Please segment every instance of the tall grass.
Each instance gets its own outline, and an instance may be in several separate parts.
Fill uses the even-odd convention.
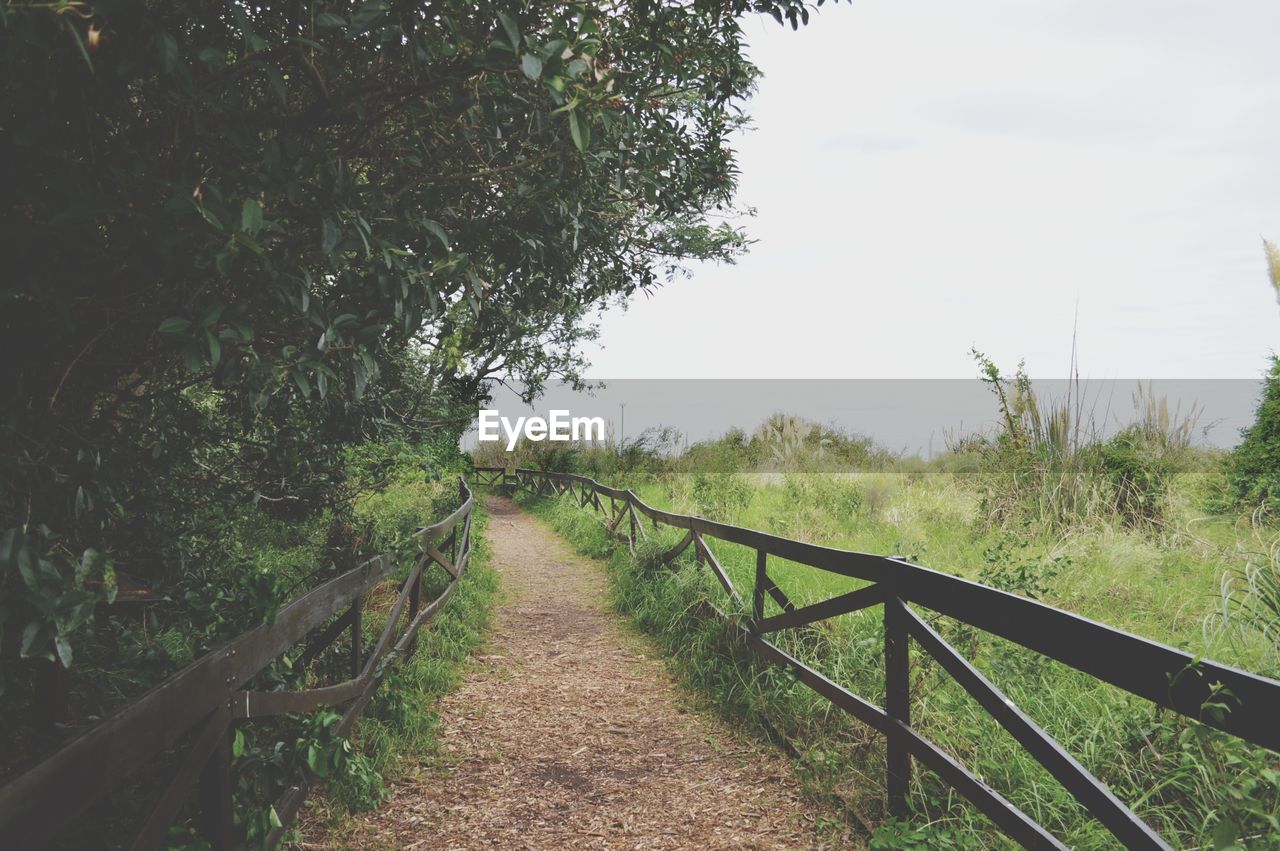
[[[1005,376],[989,358],[975,350],[983,381],[990,386],[998,404],[1000,427],[995,436],[967,441],[965,448],[976,449],[982,460],[983,507],[990,521],[996,524],[1032,523],[1059,530],[1100,525],[1116,521],[1135,527],[1159,523],[1165,518],[1170,480],[1187,468],[1193,456],[1192,440],[1201,409],[1193,405],[1186,413],[1170,408],[1166,399],[1140,384],[1133,398],[1133,416],[1111,437],[1105,435],[1106,424],[1078,375],[1073,375],[1062,397],[1043,399],[1020,364],[1013,376]]]
[[[708,615],[708,603],[730,610],[732,605],[707,572],[685,555],[670,569],[654,568],[653,552],[674,543],[675,533],[661,529],[633,558],[626,548],[612,547],[595,516],[571,501],[522,499],[585,553],[605,554],[616,606],[661,643],[684,682],[717,711],[791,750],[797,770],[810,793],[836,807],[873,847],[1006,847],[1010,845],[984,818],[926,770],[917,768],[910,793],[915,816],[908,824],[888,821],[883,810],[883,746],[878,734],[843,715],[780,670],[761,663],[728,638],[719,623]],[[1280,831],[1280,758],[1188,719],[1159,711],[1151,704],[1034,653],[941,617],[933,624],[1011,698],[1178,847],[1212,846],[1226,837],[1250,837],[1241,846],[1264,848]],[[912,653],[913,721],[923,734],[952,753],[995,788],[1073,847],[1105,848],[1119,845],[928,657]],[[860,695],[877,702],[883,700],[883,626],[877,610],[847,615],[778,637],[788,650]],[[1034,593],[1054,583],[1055,562],[1012,545],[990,548],[987,579],[1020,593]],[[818,599],[849,587],[802,566],[771,560],[771,573],[796,601]],[[739,588],[749,589],[754,569],[754,552],[714,541],[710,544]]]

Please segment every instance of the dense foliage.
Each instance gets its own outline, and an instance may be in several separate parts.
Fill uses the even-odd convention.
[[[743,239],[715,215],[729,213],[736,172],[728,142],[756,73],[745,54],[737,16],[752,7],[795,22],[808,16],[798,2],[550,5],[518,13],[506,7],[379,2],[281,5],[85,3],[10,5],[0,23],[4,216],[0,242],[10,270],[2,293],[4,418],[0,487],[4,605],[10,636],[4,653],[73,661],[77,632],[125,579],[169,589],[208,560],[180,542],[189,530],[210,540],[246,499],[287,523],[340,503],[344,447],[380,435],[453,435],[490,376],[515,374],[534,390],[551,374],[576,378],[591,308],[654,285],[686,258],[731,258]]]
[[[1273,357],[1265,382],[1253,425],[1243,430],[1241,443],[1235,448],[1227,459],[1226,470],[1230,496],[1236,503],[1253,508],[1275,509],[1280,499],[1280,358]]]
[[[0,287],[0,443],[0,715],[13,734],[0,775],[59,742],[58,721],[89,723],[225,638],[263,620],[321,577],[395,541],[370,538],[370,517],[416,518],[436,506],[406,483],[440,481],[463,467],[456,441],[491,379],[517,378],[531,395],[551,376],[577,381],[595,309],[666,281],[689,259],[732,260],[746,242],[730,221],[737,173],[730,141],[757,73],[746,55],[739,17],[759,11],[797,27],[809,14],[798,0],[536,5],[387,2],[281,4],[68,2],[7,4],[0,11],[0,242],[8,273]],[[64,719],[49,714],[39,681],[56,666],[73,672]],[[125,611],[123,598],[149,602]]]

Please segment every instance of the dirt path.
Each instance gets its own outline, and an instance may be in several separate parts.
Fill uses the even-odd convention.
[[[442,707],[448,769],[430,771],[396,786],[391,803],[359,822],[347,841],[364,848],[814,848],[814,813],[799,797],[787,761],[731,734],[710,718],[689,712],[662,662],[608,610],[604,575],[599,566],[577,556],[547,528],[503,497],[490,497],[492,561],[506,588],[506,599],[497,612],[492,645]]]

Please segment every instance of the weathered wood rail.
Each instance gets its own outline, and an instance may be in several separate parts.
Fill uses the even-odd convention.
[[[908,643],[913,640],[961,685],[1032,756],[1124,846],[1131,849],[1169,849],[1167,843],[913,610],[915,605],[1014,642],[1156,704],[1276,752],[1280,750],[1280,682],[1193,656],[1045,604],[913,564],[903,559],[830,548],[649,506],[629,490],[610,487],[584,476],[524,469],[482,468],[476,481],[544,496],[566,495],[604,515],[607,531],[632,546],[646,534],[641,516],[658,525],[687,530],[681,541],[662,556],[667,564],[691,545],[738,607],[747,610],[742,597],[706,542],[712,538],[755,549],[757,556],[749,616],[724,618],[757,654],[792,671],[801,682],[885,736],[887,747],[887,796],[890,813],[905,815],[913,758],[931,769],[992,820],[1006,834],[1026,848],[1066,848],[1062,842],[911,726]],[[886,696],[884,708],[858,696],[769,641],[766,635],[878,605],[884,610]],[[865,586],[818,603],[797,608],[768,575],[769,556],[870,583]],[[1204,711],[1210,701],[1228,708],[1222,713]],[[766,598],[773,600],[779,612],[766,615]]]
[[[231,740],[237,725],[288,712],[308,712],[325,706],[344,707],[335,733],[346,737],[375,692],[389,666],[413,653],[416,635],[452,595],[470,559],[474,499],[465,481],[459,480],[460,506],[445,518],[416,532],[420,554],[402,582],[382,632],[369,647],[362,638],[362,605],[367,594],[399,573],[391,555],[379,555],[328,581],[282,608],[273,622],[249,630],[181,670],[0,788],[0,847],[37,850],[56,838],[81,812],[136,775],[166,751],[185,741],[186,751],[164,792],[141,824],[130,847],[136,851],[162,848],[168,828],[197,789],[207,838],[214,849],[231,849],[243,844],[232,822]],[[332,685],[297,691],[256,691],[244,689],[254,677],[296,645],[307,640],[294,668],[312,660],[349,630],[351,678]],[[303,774],[273,804],[281,822],[267,837],[268,846],[277,847],[308,795],[314,779]],[[423,605],[424,574],[434,564],[446,572],[448,582],[439,596]]]

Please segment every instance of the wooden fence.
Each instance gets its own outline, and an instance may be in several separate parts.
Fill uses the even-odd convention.
[[[671,513],[647,505],[629,490],[608,487],[584,476],[522,469],[483,468],[477,481],[541,495],[568,495],[605,515],[607,531],[632,546],[646,534],[643,520],[687,531],[679,543],[661,557],[666,564],[692,545],[698,562],[706,564],[741,611],[748,607],[707,543],[710,537],[756,550],[756,565],[749,617],[738,619],[721,614],[746,644],[763,657],[793,671],[797,678],[839,708],[885,735],[887,746],[887,794],[890,813],[905,815],[913,757],[935,772],[1015,840],[1027,848],[1065,848],[1062,842],[911,726],[908,644],[912,639],[933,658],[1078,801],[1128,849],[1168,849],[1169,845],[918,615],[911,606],[927,609],[1023,646],[1161,706],[1271,750],[1280,752],[1280,682],[1205,660],[1042,603],[909,563],[905,559],[827,548],[695,516]],[[770,642],[765,636],[877,605],[884,607],[886,706],[875,706]],[[797,607],[768,575],[770,555],[870,584],[819,603]],[[1223,714],[1204,711],[1209,701],[1229,707]],[[766,597],[776,604],[777,613],[766,615]]]
[[[82,734],[0,788],[0,847],[31,850],[47,845],[81,813],[154,762],[163,753],[184,741],[185,750],[168,786],[140,826],[130,847],[139,851],[163,847],[168,828],[194,793],[198,793],[205,832],[214,850],[231,849],[243,843],[232,823],[231,740],[237,725],[288,712],[308,712],[325,706],[344,707],[335,734],[346,737],[366,706],[390,665],[413,654],[417,631],[437,613],[453,593],[470,557],[474,499],[465,481],[459,481],[460,507],[441,521],[418,530],[419,556],[401,585],[382,632],[369,647],[362,640],[362,603],[367,594],[399,572],[391,555],[380,555],[325,583],[282,608],[272,623],[258,626],[205,655]],[[331,685],[298,691],[245,691],[251,680],[292,647],[307,641],[293,668],[305,665],[350,630],[350,679]],[[314,778],[300,775],[274,805],[281,823],[266,838],[270,848],[279,844],[307,796]],[[448,583],[441,594],[423,606],[424,573],[435,564],[447,573]]]

